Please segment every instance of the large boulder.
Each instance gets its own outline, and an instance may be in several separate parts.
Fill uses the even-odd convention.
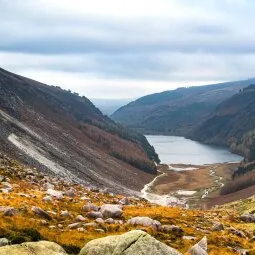
[[[120,218],[122,216],[123,212],[122,207],[121,205],[111,204],[106,204],[102,206],[101,207],[100,212],[101,212],[104,218]]]
[[[255,215],[253,214],[244,214],[240,216],[240,219],[245,222],[247,223],[251,223],[255,222]]]
[[[49,215],[50,214],[39,207],[33,206],[31,210],[37,215],[42,218],[44,218],[48,220],[52,220],[52,217]]]
[[[85,247],[81,250],[80,255],[140,255],[181,255],[181,253],[174,249],[158,241],[154,238],[148,234],[142,231],[138,230],[134,230],[129,232],[122,235],[114,236],[110,236],[103,238],[98,239],[91,241],[85,245]]]
[[[57,244],[56,243],[44,241],[39,241],[41,242],[30,242],[24,243],[17,245],[15,245],[0,247],[0,255],[49,255],[62,255],[67,254],[63,248]]]
[[[161,230],[162,228],[162,226],[160,222],[152,219],[148,217],[135,217],[133,218],[129,219],[127,223],[131,225],[140,225],[146,227],[151,227],[156,230]]]

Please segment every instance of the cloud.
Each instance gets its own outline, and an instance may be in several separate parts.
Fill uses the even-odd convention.
[[[255,2],[251,0],[196,0],[192,1],[184,0],[131,0],[127,1],[111,0],[73,0],[36,0],[15,0],[11,1],[0,0],[0,60],[1,66],[24,75],[31,75],[34,79],[70,88],[86,95],[96,97],[133,97],[186,85],[247,78],[254,76],[255,35],[250,28],[255,19],[252,11],[255,7]]]

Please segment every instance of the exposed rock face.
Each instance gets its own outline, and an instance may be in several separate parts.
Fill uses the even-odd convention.
[[[131,219],[126,222],[131,225],[139,225],[147,227],[151,227],[156,230],[160,230],[162,227],[161,223],[158,221],[152,219],[148,217],[135,217]]]
[[[0,247],[0,255],[49,255],[62,255],[67,254],[62,247],[55,243],[51,242],[43,241],[39,241],[41,242],[32,242],[24,243],[19,245],[15,245]]]
[[[188,254],[193,255],[205,255],[209,254],[207,252],[207,237],[205,237],[201,240],[195,245],[191,248],[189,249]]]
[[[106,204],[101,207],[100,211],[102,214],[104,218],[119,218],[121,217],[123,212],[122,207],[121,205],[107,204]]]
[[[110,236],[103,238],[94,240],[90,242],[81,250],[80,255],[142,255],[146,254],[161,255],[182,255],[178,251],[158,241],[146,233],[142,231],[138,230],[134,230],[122,235],[116,236]]]

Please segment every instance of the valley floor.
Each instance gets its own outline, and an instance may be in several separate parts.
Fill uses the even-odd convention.
[[[190,208],[210,208],[215,205],[236,200],[236,194],[225,196],[220,196],[220,190],[227,182],[231,181],[232,172],[238,167],[238,163],[223,163],[221,164],[215,164],[198,166],[178,164],[179,165],[160,165],[158,168],[159,174],[150,185],[149,190],[147,188],[147,193],[152,193],[163,197],[168,196],[173,198],[173,204],[174,202],[174,198],[178,198],[177,205],[182,204]],[[250,195],[252,195],[251,192],[247,194],[244,192],[237,197],[242,198],[246,198]]]

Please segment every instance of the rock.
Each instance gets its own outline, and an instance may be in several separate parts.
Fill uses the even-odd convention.
[[[11,217],[17,215],[18,213],[18,211],[14,208],[8,208],[4,211],[3,216],[7,216]]]
[[[119,202],[119,204],[124,205],[129,205],[129,201],[127,197],[123,197]]]
[[[115,222],[115,220],[111,218],[109,218],[105,220],[105,223],[110,224],[114,224]]]
[[[0,238],[0,247],[1,247],[5,246],[9,244],[9,240],[6,238]]]
[[[87,212],[94,211],[99,211],[100,207],[97,206],[91,203],[87,203],[89,204],[83,206],[83,211]]]
[[[74,198],[75,196],[76,195],[74,190],[72,189],[70,189],[65,192],[66,196],[71,197],[69,198]]]
[[[42,218],[44,218],[48,220],[52,220],[52,217],[45,211],[39,207],[33,206],[31,210],[37,215]]]
[[[60,215],[63,217],[70,217],[70,213],[66,210],[65,211],[61,211]]]
[[[255,222],[255,215],[253,214],[244,214],[240,216],[240,219],[245,222],[247,223],[251,223]]]
[[[120,218],[122,216],[123,212],[122,207],[121,205],[110,204],[106,204],[101,207],[100,211],[102,214],[104,218]]]
[[[147,227],[151,227],[156,230],[161,230],[162,226],[160,222],[152,219],[148,217],[135,217],[131,219],[126,222],[131,225],[139,225]]]
[[[207,250],[207,237],[205,237],[202,239],[196,244],[188,250],[188,254],[193,255],[208,255]]]
[[[101,229],[95,229],[95,232],[101,233],[105,233],[105,230]]]
[[[232,227],[230,227],[229,230],[231,233],[237,236],[244,238],[246,238],[246,236],[243,232]]]
[[[101,218],[97,218],[95,221],[100,224],[103,224],[105,221]]]
[[[185,240],[196,240],[197,238],[193,236],[183,236],[182,238]]]
[[[81,215],[78,215],[76,218],[76,220],[82,222],[86,221],[86,218]]]
[[[242,255],[249,255],[249,253],[250,255],[249,250],[243,249],[239,247],[234,247],[232,250],[236,253]]]
[[[5,176],[1,175],[0,176],[0,182],[6,181],[5,180]]]
[[[62,255],[67,254],[63,248],[57,244],[52,242],[45,241],[42,241],[38,242],[30,242],[24,243],[17,245],[15,245],[0,247],[0,255],[33,255]]]
[[[139,230],[135,230],[129,232],[122,235],[113,236],[109,236],[104,238],[96,239],[86,244],[85,247],[81,250],[80,255],[140,255],[148,254],[159,255],[182,255],[178,251],[156,240],[156,239],[144,232]]]
[[[184,232],[182,228],[178,226],[172,225],[164,225],[163,227],[162,225],[162,230],[166,233],[172,233],[178,236],[182,236]]]
[[[53,202],[53,198],[50,196],[49,195],[45,196],[42,200],[44,203],[51,202],[49,203]]]
[[[79,222],[77,223],[73,223],[69,225],[68,226],[69,229],[76,229],[81,227],[81,223]]]
[[[223,231],[224,229],[224,225],[221,223],[215,223],[212,228],[212,231]]]
[[[60,191],[59,191],[52,189],[48,189],[47,192],[47,194],[51,196],[57,198],[55,199],[62,200],[63,198],[63,193]]]
[[[101,212],[96,211],[92,211],[90,212],[89,212],[85,215],[89,218],[91,218],[95,219],[99,218],[103,218],[103,216]]]

